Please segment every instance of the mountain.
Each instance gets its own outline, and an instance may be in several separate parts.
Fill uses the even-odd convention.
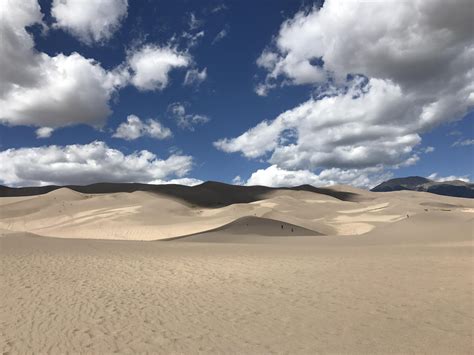
[[[405,190],[429,192],[434,194],[457,197],[474,198],[474,184],[464,182],[459,180],[438,182],[423,177],[415,176],[410,177],[397,178],[386,181],[370,190],[374,192],[384,192]]]

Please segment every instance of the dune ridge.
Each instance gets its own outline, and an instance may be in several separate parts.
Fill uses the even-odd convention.
[[[58,189],[65,188],[86,194],[102,194],[106,193],[135,192],[140,191],[147,192],[151,192],[182,200],[190,204],[197,205],[201,207],[219,207],[237,203],[247,203],[257,201],[263,199],[269,194],[276,191],[306,191],[329,195],[341,200],[354,200],[360,198],[358,192],[350,191],[346,191],[343,189],[319,188],[309,185],[303,185],[294,187],[280,188],[274,188],[263,186],[249,186],[231,185],[218,182],[208,181],[199,185],[193,186],[186,186],[173,184],[155,185],[151,184],[129,183],[99,183],[83,186],[79,185],[26,187],[14,188],[0,185],[0,197],[8,197],[31,196],[45,194]],[[349,190],[354,188],[347,187]]]
[[[73,189],[67,187],[57,188],[42,194],[37,191],[47,191],[50,187],[34,190],[39,194],[33,195],[1,198],[0,228],[9,231],[33,233],[37,235],[64,238],[111,239],[124,240],[160,240],[206,233],[235,233],[245,220],[252,227],[244,234],[265,235],[282,233],[267,222],[272,220],[275,225],[291,225],[294,230],[293,236],[298,236],[297,230],[304,235],[309,234],[335,236],[348,235],[361,235],[420,213],[429,214],[435,211],[454,211],[467,217],[474,206],[474,200],[434,195],[421,192],[404,191],[377,193],[341,186],[326,188],[314,188],[308,185],[294,188],[277,189],[262,187],[245,187],[214,183],[205,183],[194,188],[176,185],[99,184]],[[114,191],[123,187],[123,192],[103,192]]]

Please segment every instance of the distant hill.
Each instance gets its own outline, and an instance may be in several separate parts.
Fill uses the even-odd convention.
[[[413,177],[398,178],[386,181],[371,189],[371,191],[378,192],[384,192],[405,190],[429,192],[434,194],[457,197],[474,198],[474,184],[464,182],[459,180],[438,182],[423,177],[415,176],[411,176]]]
[[[134,183],[100,183],[83,186],[79,185],[26,187],[14,188],[0,185],[0,197],[29,196],[40,195],[65,187],[75,191],[88,194],[129,192],[142,191],[156,193],[179,199],[193,205],[204,207],[219,207],[226,206],[237,203],[248,203],[264,199],[270,192],[281,190],[306,191],[327,195],[343,201],[355,201],[363,198],[356,193],[339,189],[323,188],[319,188],[309,185],[304,185],[288,188],[274,188],[262,186],[245,186],[233,185],[217,182],[208,181],[193,187],[173,184],[157,185]]]

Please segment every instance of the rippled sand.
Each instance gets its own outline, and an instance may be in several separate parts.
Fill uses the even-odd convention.
[[[319,241],[313,237],[277,238],[256,236],[254,243],[158,242],[137,242],[61,239],[19,235],[0,237],[1,282],[0,321],[2,331],[0,351],[10,353],[119,352],[124,353],[149,352],[172,353],[304,353],[327,352],[362,353],[468,353],[472,350],[473,328],[472,240],[442,241],[415,243],[378,243],[369,237],[357,243],[346,238],[338,242]]]

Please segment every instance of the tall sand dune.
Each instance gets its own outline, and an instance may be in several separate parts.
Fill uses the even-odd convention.
[[[166,185],[138,185],[151,188],[160,187],[160,192],[142,190],[130,192],[97,193],[106,190],[114,190],[122,186],[126,191],[135,188],[135,184],[99,184],[87,186],[87,190],[95,193],[83,193],[67,188],[55,189],[47,193],[29,196],[5,197],[6,201],[1,204],[0,229],[31,233],[44,236],[67,238],[115,239],[132,240],[158,240],[211,231],[245,217],[257,217],[276,220],[276,224],[292,224],[295,228],[333,236],[348,235],[361,235],[417,214],[438,211],[456,213],[474,208],[473,200],[406,191],[377,193],[341,186],[330,188],[318,189],[305,186],[293,189],[272,189],[261,187],[246,187],[209,183],[200,185],[199,189],[192,189],[184,186],[170,185],[165,189]],[[258,234],[273,234],[271,227],[266,226],[258,229]],[[186,190],[185,196],[179,195]],[[252,202],[234,202],[243,200]]]

